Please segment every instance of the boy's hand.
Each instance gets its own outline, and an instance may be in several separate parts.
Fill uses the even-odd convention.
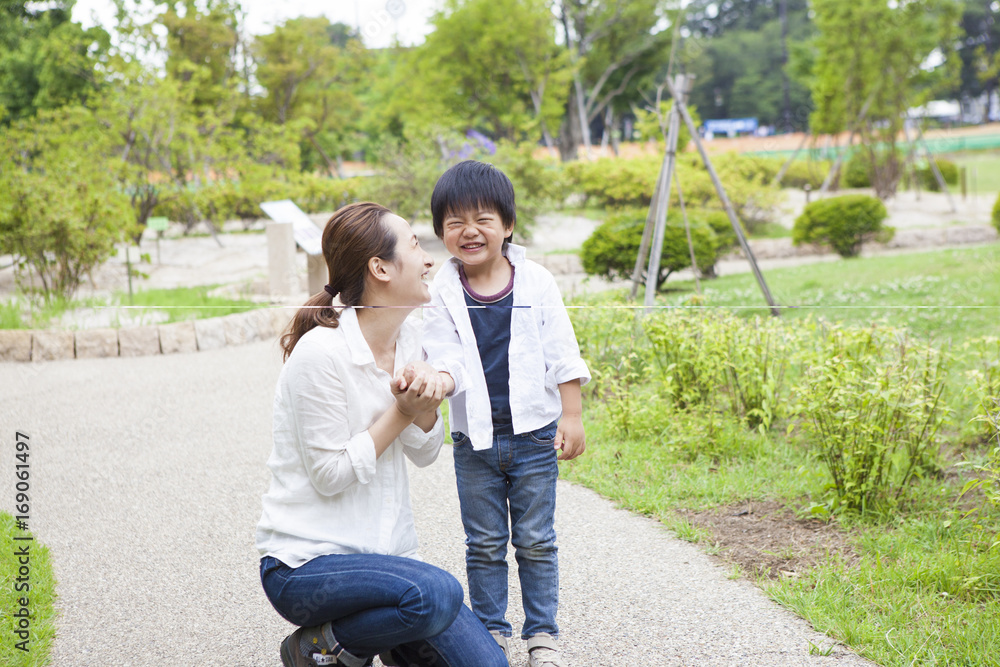
[[[558,460],[572,460],[584,452],[586,446],[584,429],[581,415],[564,415],[560,421],[557,429],[554,447],[563,452],[558,456]]]
[[[444,385],[446,395],[451,393],[454,389],[455,385],[454,381],[449,373],[439,372],[424,361],[415,361],[406,365],[402,371],[398,372],[392,380],[390,385],[393,395],[398,395],[402,393],[419,377],[429,382],[433,378],[438,378]]]

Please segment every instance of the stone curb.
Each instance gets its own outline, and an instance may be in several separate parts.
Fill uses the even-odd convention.
[[[274,307],[260,309],[214,318],[124,329],[94,329],[74,331],[34,330],[0,330],[0,362],[24,362],[90,358],[129,357],[199,351],[243,344],[273,338],[284,330],[297,308]]]

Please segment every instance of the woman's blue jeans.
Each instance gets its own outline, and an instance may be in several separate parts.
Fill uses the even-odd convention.
[[[506,667],[507,663],[502,651],[486,629],[463,603],[463,590],[454,576],[434,566],[409,558],[375,554],[334,555],[319,556],[294,570],[272,556],[261,559],[261,580],[266,595],[279,614],[293,624],[308,627],[331,622],[334,635],[346,650],[356,656],[366,658],[392,649],[397,661],[408,667]]]
[[[472,609],[489,630],[510,636],[513,628],[506,619],[508,593],[507,540],[515,547],[525,620],[521,637],[527,639],[542,632],[558,637],[556,618],[558,603],[558,567],[554,517],[558,471],[557,452],[553,447],[557,424],[553,423],[531,433],[519,435],[495,435],[492,449],[475,451],[465,434],[453,433],[455,466],[462,518],[467,538],[466,563]]]

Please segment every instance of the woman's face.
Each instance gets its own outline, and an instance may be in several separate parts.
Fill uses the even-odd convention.
[[[396,234],[395,260],[392,264],[394,271],[391,294],[398,305],[409,305],[414,306],[426,303],[430,300],[430,292],[426,281],[434,261],[432,257],[422,249],[408,222],[395,214],[388,214],[382,219]]]

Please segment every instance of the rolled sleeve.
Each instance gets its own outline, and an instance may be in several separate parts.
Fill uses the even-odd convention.
[[[556,386],[574,380],[579,379],[582,386],[591,380],[591,375],[587,364],[579,357],[557,360],[546,372],[546,384],[550,386]]]
[[[542,316],[541,336],[546,366],[545,381],[547,385],[554,386],[580,378],[581,384],[585,384],[592,378],[588,366],[581,357],[573,328],[556,283],[549,274],[549,280],[541,294]]]
[[[403,448],[404,454],[418,467],[426,467],[435,461],[439,453],[444,440],[443,427],[443,419],[441,414],[438,410],[433,428],[429,432],[425,432],[417,425],[411,424],[402,431],[398,439]]]

